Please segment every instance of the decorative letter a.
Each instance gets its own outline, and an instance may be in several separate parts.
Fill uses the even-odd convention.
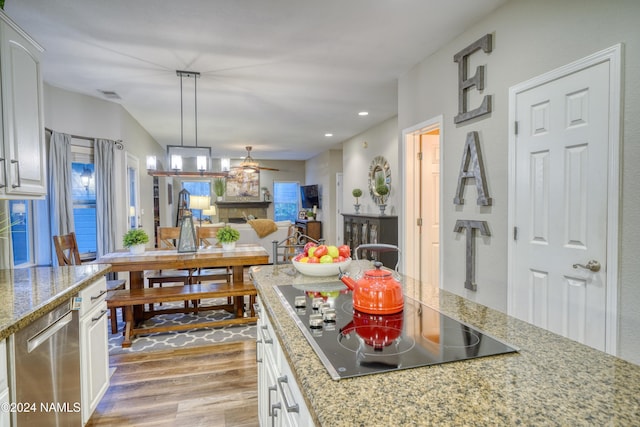
[[[477,191],[477,204],[481,206],[491,206],[492,200],[488,195],[486,181],[477,131],[471,131],[467,135],[458,181],[456,196],[453,204],[460,205],[464,204],[463,194],[466,179],[474,177]]]

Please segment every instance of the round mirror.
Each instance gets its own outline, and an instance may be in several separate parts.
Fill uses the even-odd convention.
[[[369,190],[372,198],[376,204],[385,204],[391,189],[391,175],[389,163],[383,156],[376,156],[371,163],[369,173]]]

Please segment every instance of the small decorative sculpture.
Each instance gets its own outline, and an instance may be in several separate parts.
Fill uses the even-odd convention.
[[[192,216],[189,212],[185,212],[181,220],[179,237],[177,250],[181,253],[184,252],[197,252],[197,243],[195,229]]]

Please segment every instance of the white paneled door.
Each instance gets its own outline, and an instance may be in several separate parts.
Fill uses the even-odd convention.
[[[512,185],[513,238],[509,295],[509,313],[523,320],[601,350],[605,351],[607,311],[607,234],[610,115],[610,68],[608,62],[600,62],[521,91],[515,95],[515,142],[512,146],[514,152],[515,181]]]

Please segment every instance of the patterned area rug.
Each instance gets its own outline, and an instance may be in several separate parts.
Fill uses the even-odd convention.
[[[109,335],[109,355],[136,352],[145,352],[179,348],[202,346],[217,343],[256,339],[256,328],[255,324],[227,326],[218,328],[200,329],[152,334],[134,337],[131,348],[122,348],[121,344],[123,339],[122,331],[124,327],[124,323],[121,317],[121,310],[118,310],[118,333]],[[152,326],[195,323],[206,321],[220,320],[233,317],[230,313],[223,310],[212,310],[195,314],[189,313],[165,314],[156,316],[144,322],[144,326]],[[224,300],[203,300],[201,305],[222,304]],[[183,302],[176,303],[164,303],[163,308],[183,307]]]

